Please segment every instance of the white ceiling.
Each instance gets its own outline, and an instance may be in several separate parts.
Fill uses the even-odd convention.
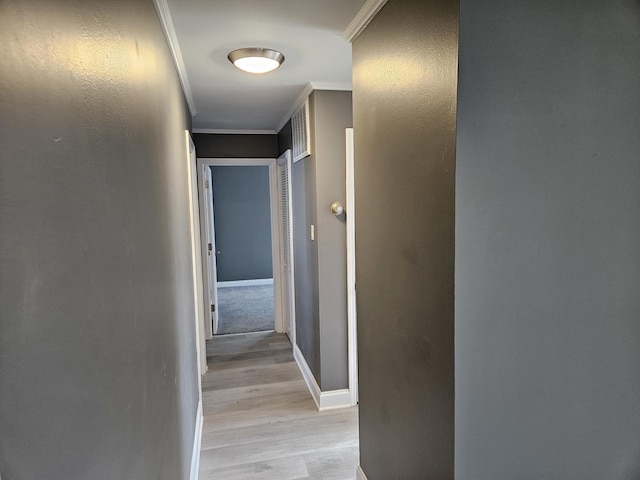
[[[167,0],[169,9],[197,112],[193,119],[193,127],[197,129],[262,130],[275,130],[310,81],[318,89],[350,90],[351,86],[351,46],[341,35],[365,3],[365,0]],[[286,58],[280,69],[265,75],[250,75],[235,68],[227,59],[228,52],[241,47],[266,47],[281,51]]]

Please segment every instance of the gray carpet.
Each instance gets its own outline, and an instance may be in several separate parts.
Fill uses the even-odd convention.
[[[273,285],[258,285],[256,286],[228,287],[218,288],[218,303],[219,313],[218,334],[230,334],[275,330]]]

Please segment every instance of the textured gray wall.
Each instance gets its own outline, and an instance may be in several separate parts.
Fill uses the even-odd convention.
[[[323,391],[348,388],[347,294],[346,273],[346,216],[336,217],[330,211],[329,207],[333,201],[340,201],[344,206],[346,198],[346,138],[345,129],[352,127],[352,99],[351,92],[335,91],[315,91],[313,112],[315,128],[316,186],[319,310],[320,325],[321,377],[318,381]]]
[[[309,226],[317,224],[316,205],[315,158],[310,156],[293,164],[292,171],[293,238],[294,242],[295,307],[296,319],[296,342],[317,382],[321,379],[320,362],[320,335],[319,312],[318,273],[318,251],[317,242],[310,240]]]
[[[5,0],[0,3],[0,194],[0,306],[0,474],[3,480],[61,479],[168,479],[188,478],[198,397],[185,140],[185,109],[179,83],[152,0],[62,2]]]
[[[627,480],[640,478],[640,188],[640,5],[636,0],[461,1],[456,231],[456,479],[469,480],[547,479],[552,480]]]
[[[213,186],[215,222],[216,249],[222,253],[217,258],[217,267],[218,281],[228,281],[272,278],[272,250],[269,183],[269,166],[217,166],[211,168]]]
[[[321,381],[319,297],[318,274],[318,247],[317,242],[311,241],[309,229],[311,224],[317,225],[315,156],[311,155],[303,160],[294,163],[292,167],[292,192],[295,292],[296,328],[296,342],[317,382]],[[292,147],[291,120],[278,133],[278,149],[280,154]],[[311,129],[315,127],[315,120],[311,118]],[[313,95],[309,104],[313,106]]]
[[[274,134],[200,134],[193,134],[193,139],[196,149],[198,158],[278,158],[278,136]]]
[[[453,297],[454,247],[455,121],[457,58],[457,0],[390,0],[353,44],[354,72],[353,103],[354,107],[358,338],[360,405],[360,463],[370,480],[407,479],[452,479],[454,466],[454,301]]]
[[[352,126],[351,92],[314,91],[310,98],[311,156],[293,164],[292,181],[294,220],[294,260],[296,291],[296,333],[297,343],[322,391],[348,388],[347,314],[346,309],[346,231],[344,216],[338,219],[330,213],[329,206],[334,201],[345,202],[345,176],[346,162],[345,129]],[[291,146],[290,122],[278,133],[279,149],[282,153]],[[316,241],[310,241],[310,227],[313,223],[316,228]]]

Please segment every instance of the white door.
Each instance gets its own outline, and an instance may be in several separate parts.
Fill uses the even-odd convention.
[[[207,278],[209,309],[211,318],[212,332],[215,336],[218,330],[217,274],[216,257],[217,251],[215,247],[215,228],[213,204],[212,179],[211,168],[207,165],[202,165],[202,174],[204,198],[205,240],[205,247],[207,262]]]
[[[280,250],[280,262],[283,288],[282,289],[282,307],[285,325],[285,330],[291,341],[295,345],[295,307],[293,262],[292,213],[291,170],[291,150],[287,150],[277,161],[277,166],[279,189],[279,216]]]

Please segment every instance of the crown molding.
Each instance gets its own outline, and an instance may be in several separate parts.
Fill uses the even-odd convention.
[[[293,115],[302,105],[308,96],[315,90],[344,91],[352,91],[352,84],[344,82],[320,82],[312,81],[307,83],[291,107],[277,125],[275,131],[279,132],[290,119]]]
[[[313,90],[319,90],[340,91],[352,91],[352,82],[322,82],[310,81]]]
[[[343,33],[343,38],[351,44],[366,27],[387,2],[387,0],[367,0],[367,1],[362,8],[347,27]]]
[[[162,27],[170,49],[183,91],[191,116],[195,116],[197,112],[186,70],[183,58],[168,5],[166,0],[154,0],[155,7],[161,22]]]
[[[244,130],[222,129],[193,128],[191,132],[198,134],[241,134],[262,135],[277,134],[276,130]]]
[[[300,108],[308,96],[312,93],[314,89],[311,82],[308,82],[305,86],[292,106],[289,110],[280,121],[277,125],[275,131],[278,133],[291,118],[296,111]]]

